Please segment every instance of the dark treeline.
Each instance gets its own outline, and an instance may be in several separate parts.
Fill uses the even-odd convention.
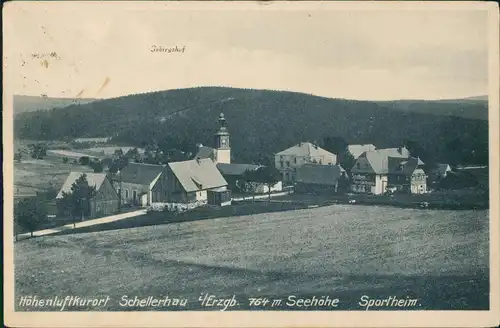
[[[443,162],[454,164],[488,164],[488,121],[452,116],[450,112],[467,114],[461,116],[474,116],[475,110],[480,118],[487,109],[487,102],[443,102],[415,101],[414,112],[406,101],[399,107],[392,103],[332,99],[290,92],[208,87],[203,87],[133,95],[64,108],[19,114],[15,119],[15,136],[22,139],[53,140],[67,140],[78,137],[95,137],[108,136],[113,138],[113,143],[142,147],[159,144],[162,149],[178,150],[194,154],[196,142],[212,146],[214,133],[218,126],[217,117],[221,111],[225,112],[231,137],[234,160],[238,162],[267,164],[272,161],[273,154],[301,141],[315,142],[320,146],[326,137],[341,137],[349,143],[372,143],[379,147],[396,147],[403,143],[415,148],[424,161]],[[444,110],[440,116],[440,107]]]

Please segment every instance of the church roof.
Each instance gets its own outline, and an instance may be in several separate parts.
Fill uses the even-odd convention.
[[[252,171],[256,170],[261,167],[261,165],[251,164],[246,164],[226,163],[218,163],[217,166],[218,170],[224,175],[240,176],[244,174],[247,170],[252,170]]]
[[[215,149],[211,147],[210,147],[203,146],[199,147],[198,151],[195,156],[195,160],[197,158],[204,159],[209,158],[213,160],[215,159]]]

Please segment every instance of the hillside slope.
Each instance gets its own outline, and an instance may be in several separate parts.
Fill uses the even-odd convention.
[[[141,146],[152,142],[167,140],[170,144],[186,149],[192,147],[197,143],[212,144],[213,134],[217,128],[217,117],[222,110],[227,118],[235,160],[248,162],[257,161],[301,141],[315,141],[319,143],[327,136],[341,136],[351,143],[373,143],[379,147],[395,147],[405,140],[413,140],[439,159],[446,160],[451,146],[455,152],[473,152],[482,159],[468,159],[472,162],[487,162],[488,124],[486,120],[471,119],[448,115],[449,111],[444,111],[445,115],[437,115],[440,107],[431,101],[432,110],[408,110],[386,102],[359,101],[327,98],[292,92],[210,87],[201,87],[140,94],[76,105],[50,111],[27,113],[17,116],[15,122],[15,130],[17,138],[49,140],[88,136],[101,136],[105,133],[113,137],[114,141]],[[479,111],[484,110],[484,103],[468,109]],[[425,107],[428,102],[421,102],[420,106]],[[447,104],[454,108],[459,105]]]
[[[26,112],[30,112],[39,110],[43,110],[55,108],[61,108],[69,106],[75,104],[86,104],[97,100],[99,99],[87,98],[55,98],[39,96],[14,95],[13,102],[13,111],[15,115]]]

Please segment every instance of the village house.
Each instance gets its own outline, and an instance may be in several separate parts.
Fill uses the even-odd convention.
[[[226,181],[228,182],[228,186],[231,190],[236,191],[246,191],[261,194],[268,193],[269,189],[267,184],[253,181],[248,181],[247,179],[246,172],[251,171],[255,171],[265,166],[253,164],[236,164],[218,163],[217,167]],[[279,181],[271,187],[271,192],[279,192],[283,190],[281,181]]]
[[[440,180],[445,178],[448,174],[448,173],[452,171],[451,166],[448,164],[437,164],[436,168],[431,171],[431,175],[433,180]]]
[[[315,163],[324,165],[335,164],[337,163],[337,156],[323,149],[316,145],[309,142],[302,142],[275,154],[275,166],[281,173],[283,177],[283,182],[292,183],[296,181],[297,171],[303,164]]]
[[[295,186],[295,192],[299,193],[316,194],[330,194],[342,191],[346,191],[348,178],[345,170],[339,165],[304,164],[297,169],[297,178]]]
[[[90,218],[101,217],[116,214],[119,210],[119,205],[120,199],[117,191],[113,186],[111,182],[107,177],[105,173],[93,173],[71,172],[64,183],[56,197],[56,203],[61,213],[64,212],[62,201],[63,197],[63,193],[71,193],[73,184],[84,174],[86,174],[88,185],[96,188],[96,194],[90,201]]]
[[[248,170],[253,171],[259,169],[263,165],[232,163],[231,160],[231,156],[230,135],[227,127],[227,123],[224,115],[222,112],[218,118],[220,127],[214,136],[214,147],[209,147],[198,144],[198,151],[194,159],[210,159],[215,163],[217,168],[224,178],[228,183],[228,188],[235,191],[251,190],[255,193],[268,193],[269,189],[267,185],[263,183],[249,181],[245,181],[245,172]],[[282,182],[280,181],[271,186],[271,192],[280,191],[282,190]]]
[[[211,159],[205,158],[178,162],[174,162],[167,164],[164,172],[152,187],[153,199],[158,200],[162,203],[169,203],[192,204],[202,205],[208,203],[212,205],[226,205],[231,203],[231,193],[227,188],[227,183]]]
[[[397,148],[379,149],[377,150],[364,152],[356,161],[352,169],[351,188],[352,192],[369,193],[378,195],[383,194],[389,190],[397,190],[415,193],[425,193],[427,189],[426,182],[426,176],[423,170],[424,163],[418,158],[411,157],[409,151],[403,147]]]
[[[150,205],[154,202],[158,202],[162,199],[154,199],[152,189],[165,169],[165,165],[159,165],[139,163],[130,163],[117,173],[114,182],[115,187],[122,199],[122,204],[132,206],[140,206],[145,207]]]

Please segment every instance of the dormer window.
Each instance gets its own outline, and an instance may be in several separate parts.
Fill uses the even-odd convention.
[[[203,189],[203,186],[201,182],[195,177],[191,177],[192,181],[194,182],[198,189],[201,189],[199,190]]]

